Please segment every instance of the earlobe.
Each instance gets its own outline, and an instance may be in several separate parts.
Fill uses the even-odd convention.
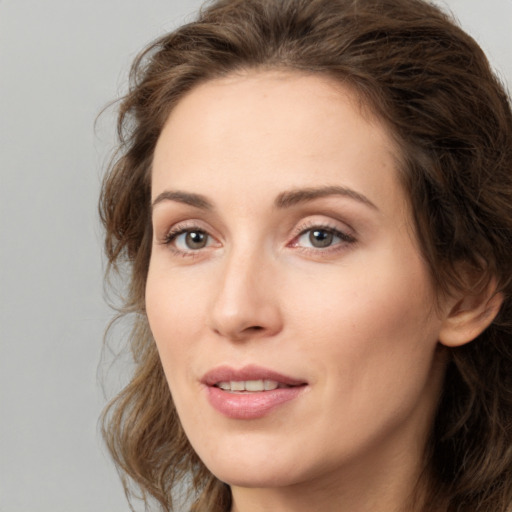
[[[480,335],[495,319],[503,302],[503,295],[496,292],[496,284],[493,279],[486,288],[480,293],[476,295],[466,295],[458,300],[451,308],[443,322],[439,335],[439,340],[441,344],[450,347],[455,347],[463,345],[470,342]]]

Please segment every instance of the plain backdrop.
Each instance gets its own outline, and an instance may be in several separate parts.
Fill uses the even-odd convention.
[[[93,124],[102,107],[124,92],[129,65],[139,50],[158,35],[190,19],[200,0],[146,0],[0,0],[0,388],[0,512],[113,512],[129,510],[117,474],[99,439],[97,421],[105,400],[98,376],[105,374],[105,364],[100,365],[103,331],[111,315],[103,300],[101,238],[96,206],[101,176],[115,142],[114,117],[109,111]],[[512,89],[512,0],[442,0],[456,15],[464,28],[478,40],[501,77]],[[107,382],[123,382],[130,367],[120,362],[109,372]]]

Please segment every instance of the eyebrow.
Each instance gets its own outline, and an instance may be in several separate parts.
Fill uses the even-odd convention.
[[[304,188],[287,191],[280,193],[276,198],[274,202],[274,206],[279,209],[286,209],[302,203],[312,201],[316,199],[335,195],[350,198],[368,206],[378,211],[378,207],[365,196],[347,187],[335,186],[327,186],[316,188]],[[165,201],[172,201],[181,203],[205,210],[213,210],[214,208],[211,202],[203,195],[181,191],[164,191],[156,197],[152,203],[152,209],[158,204]]]
[[[205,196],[198,194],[180,191],[164,191],[156,197],[152,203],[152,209],[158,204],[164,201],[173,201],[189,205],[198,208],[206,210],[213,210],[213,205]]]
[[[281,209],[290,207],[317,199],[329,196],[343,196],[357,201],[378,211],[378,207],[365,196],[349,188],[340,186],[325,186],[327,187],[313,188],[303,188],[284,192],[278,195],[275,201],[275,207]]]

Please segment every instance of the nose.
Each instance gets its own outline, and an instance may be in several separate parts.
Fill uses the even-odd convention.
[[[213,295],[213,303],[211,309],[211,328],[216,334],[233,341],[241,341],[256,338],[271,337],[282,330],[282,313],[279,304],[279,290],[274,278],[276,274],[272,264],[257,253],[233,253],[223,263],[223,267],[216,282],[217,290]]]

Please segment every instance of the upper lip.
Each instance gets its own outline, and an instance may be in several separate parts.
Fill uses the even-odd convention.
[[[209,371],[202,377],[201,382],[208,386],[214,386],[220,382],[260,380],[271,380],[289,386],[294,386],[303,385],[307,383],[306,381],[285,375],[270,369],[254,365],[249,365],[238,369],[232,368],[228,366],[223,366],[217,367]]]

